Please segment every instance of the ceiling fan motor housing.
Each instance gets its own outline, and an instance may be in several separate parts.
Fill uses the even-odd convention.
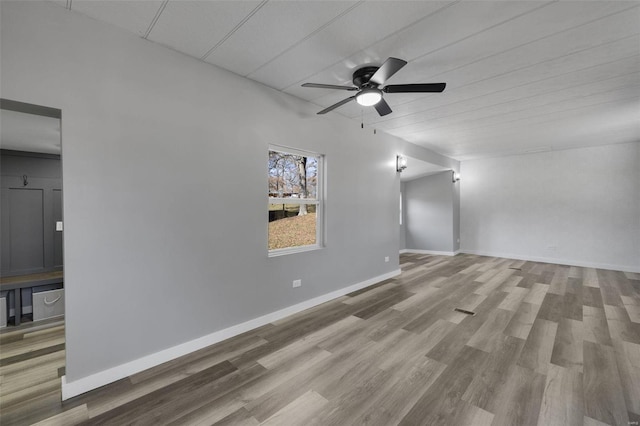
[[[369,84],[370,79],[380,67],[369,66],[371,67],[364,67],[357,70],[353,73],[353,84],[360,88],[367,87],[377,87],[377,85],[373,83]]]

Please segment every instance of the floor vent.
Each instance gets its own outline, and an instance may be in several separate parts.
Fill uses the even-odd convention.
[[[517,270],[521,271],[523,269],[514,267],[510,267],[507,269]]]
[[[475,312],[470,311],[458,308],[455,308],[454,311],[469,315],[474,316],[475,314]]]

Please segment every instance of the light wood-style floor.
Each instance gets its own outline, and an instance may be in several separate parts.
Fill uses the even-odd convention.
[[[35,331],[5,332],[0,335],[1,425],[29,424],[43,420],[45,424],[299,425],[625,425],[640,421],[640,274],[466,255],[451,257],[406,254],[401,256],[402,275],[122,380],[60,404],[59,377],[64,360],[63,331],[60,326]],[[475,312],[473,316],[453,311],[455,307]]]

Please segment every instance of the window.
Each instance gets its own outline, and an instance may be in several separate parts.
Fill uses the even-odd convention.
[[[323,195],[322,183],[323,159],[322,155],[287,148],[275,147],[270,147],[268,165],[268,248],[270,256],[280,255],[315,249],[322,247],[322,216],[323,208],[322,201]]]

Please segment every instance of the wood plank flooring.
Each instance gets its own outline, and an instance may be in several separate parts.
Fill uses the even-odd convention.
[[[4,330],[0,335],[0,425],[126,425],[438,425],[629,425],[640,420],[640,274],[466,255],[452,257],[406,254],[401,255],[401,275],[140,373],[62,403],[60,399],[60,377],[64,372],[64,328],[58,323]],[[455,308],[473,311],[475,316],[456,312]]]

